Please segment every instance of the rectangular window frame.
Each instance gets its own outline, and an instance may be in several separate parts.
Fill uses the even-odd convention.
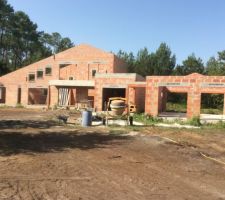
[[[93,78],[94,76],[95,78],[95,76],[97,72],[97,70],[96,69],[92,69],[91,73]]]
[[[35,82],[35,77],[36,79],[35,74],[36,73],[29,73],[28,76],[28,82]],[[32,80],[31,77],[31,76],[33,76]]]
[[[45,75],[47,76],[51,76],[52,74],[52,68],[49,64],[49,66],[46,66],[45,69]],[[46,71],[49,69],[50,69],[50,72]]]
[[[37,79],[43,79],[44,75],[44,71],[42,69],[38,69],[40,70],[37,70]],[[38,72],[39,73],[42,72],[42,76],[39,76]]]

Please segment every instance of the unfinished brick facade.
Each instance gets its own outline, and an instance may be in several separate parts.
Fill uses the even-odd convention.
[[[64,103],[69,105],[73,105],[80,101],[88,100],[93,101],[92,106],[98,110],[102,110],[102,100],[101,87],[105,87],[111,83],[116,84],[116,88],[123,86],[126,91],[128,87],[128,83],[133,82],[140,79],[145,80],[136,74],[127,74],[127,64],[116,56],[114,54],[105,52],[89,45],[79,45],[72,48],[27,66],[1,77],[0,76],[1,89],[2,93],[0,102],[13,107],[19,103],[25,106],[30,105],[42,105],[44,104],[53,107]],[[60,95],[60,91],[69,91],[66,97]],[[98,74],[105,74],[104,76],[109,78],[97,78]],[[116,74],[121,74],[118,76],[113,76]],[[102,82],[102,86],[98,85]]]
[[[129,85],[138,81],[140,81],[144,82],[145,80],[144,78],[136,74],[132,73],[123,73],[119,74],[113,73],[115,74],[99,74],[96,76],[95,83],[95,106],[97,110],[101,110],[103,109],[104,99],[104,94],[103,90],[112,89],[116,91],[116,90],[120,90],[124,89],[124,96],[120,96],[122,97],[126,97],[127,98],[129,103],[130,102],[135,103],[137,106],[138,111],[143,112],[144,110],[145,90],[144,88],[141,88],[134,93],[134,91],[130,91]]]
[[[201,94],[205,93],[212,94],[225,94],[225,76],[206,76],[194,73],[186,76],[148,76],[146,80],[146,95],[145,108],[145,112],[153,116],[158,116],[159,113],[165,109],[166,98],[167,96],[167,92],[182,93],[187,93],[187,117],[189,118],[200,115],[201,103]],[[225,106],[224,108],[224,115],[225,113]]]
[[[25,106],[30,105],[43,105],[52,107],[55,106],[73,106],[79,102],[85,101],[90,101],[92,106],[98,111],[103,110],[106,102],[109,97],[117,96],[126,97],[128,101],[137,105],[137,110],[149,114],[153,116],[157,116],[166,109],[166,105],[168,92],[183,93],[187,93],[187,117],[191,117],[200,115],[201,101],[201,94],[206,93],[221,94],[225,94],[225,77],[221,76],[204,76],[196,73],[186,76],[148,76],[146,79],[134,73],[127,73],[127,64],[112,53],[108,53],[89,45],[79,45],[72,48],[27,66],[1,77],[0,78],[0,104],[5,104],[10,106],[14,106],[19,103]]]

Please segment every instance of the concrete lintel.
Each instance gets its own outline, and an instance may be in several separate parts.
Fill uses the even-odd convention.
[[[107,84],[103,85],[103,88],[110,88],[114,89],[112,88],[117,89],[118,87],[118,89],[122,88],[120,89],[126,89],[127,87],[127,85],[123,84],[118,84],[120,85],[116,84]]]
[[[42,89],[47,89],[49,87],[47,86],[34,85],[28,85],[28,89],[38,88],[37,89],[39,88]],[[21,86],[20,85],[20,87],[21,87]]]
[[[98,78],[136,78],[137,74],[135,73],[96,73],[95,77]]]
[[[146,87],[146,82],[131,82],[133,83],[129,83],[128,86],[131,87]]]
[[[69,64],[67,65],[72,64],[78,64],[78,62],[76,61],[61,61],[57,63],[60,65]]]
[[[161,87],[159,86],[172,87],[179,87],[190,86],[190,83],[186,82],[160,82],[156,85],[158,86]]]
[[[201,83],[201,87],[208,87],[212,88],[213,87],[220,88],[224,88],[225,87],[225,83],[215,82],[207,82],[205,83]]]
[[[95,86],[95,82],[91,80],[50,80],[49,83],[49,85],[60,86],[71,86],[86,87],[93,87]]]
[[[92,60],[94,61],[89,61],[88,64],[108,64],[108,62],[103,60]]]

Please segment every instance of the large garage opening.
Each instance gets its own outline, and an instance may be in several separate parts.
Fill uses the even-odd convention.
[[[102,104],[102,110],[105,111],[107,106],[107,101],[108,103],[109,98],[114,97],[121,97],[125,98],[126,96],[126,89],[124,88],[103,88]]]
[[[47,99],[48,89],[46,88],[29,88],[28,91],[28,104],[31,105],[43,105],[47,104]]]
[[[6,88],[5,87],[1,87],[0,85],[0,104],[5,104],[6,98]]]
[[[201,95],[201,114],[221,115],[223,114],[224,100],[224,94],[212,94],[204,93],[202,94]]]
[[[169,115],[177,117],[186,117],[187,109],[187,93],[181,93],[167,92],[167,100],[164,106],[165,106],[164,111],[167,115]]]

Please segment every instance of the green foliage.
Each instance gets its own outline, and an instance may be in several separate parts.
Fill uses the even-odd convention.
[[[172,53],[170,49],[167,45],[166,43],[161,43],[159,47],[156,51],[155,56],[155,63],[156,61],[154,68],[154,74],[159,75],[167,75],[171,74],[174,68],[176,63],[176,59],[175,55],[172,55]]]
[[[201,107],[204,108],[209,108],[223,110],[224,100],[224,95],[222,94],[202,94],[201,103]]]
[[[201,126],[200,117],[201,116],[195,116],[193,117],[187,121],[187,124],[194,126]]]
[[[128,71],[132,73],[135,72],[135,71],[134,66],[135,68],[134,62],[135,64],[135,59],[133,54],[132,52],[128,53],[124,51],[120,50],[119,51],[117,54],[117,56],[125,61],[128,65]]]
[[[187,109],[187,104],[185,103],[179,103],[167,102],[166,107],[166,112],[174,112],[185,113]]]
[[[224,50],[220,52],[218,52],[218,59],[219,61],[223,61],[224,63],[225,59],[225,50]]]
[[[10,108],[12,107],[4,104],[1,105],[0,103],[0,109]]]
[[[73,44],[69,38],[62,38],[60,34],[56,33],[48,34],[37,30],[38,26],[30,20],[29,16],[25,13],[21,11],[14,11],[13,7],[8,4],[6,0],[0,0],[0,76],[41,59],[51,55],[58,52],[62,51],[73,46]]]
[[[201,108],[201,114],[212,114],[219,115],[223,114],[223,111],[219,109],[212,108],[208,108],[207,110],[207,108],[203,108],[202,110]]]
[[[224,121],[220,121],[216,123],[206,124],[205,127],[207,128],[220,129],[225,129],[225,122]]]
[[[193,54],[189,56],[188,57],[187,59],[183,61],[183,65],[181,65],[177,66],[174,72],[174,74],[179,75],[187,75],[193,73],[198,73],[203,74],[204,72],[204,66],[203,62],[201,58],[198,58]]]
[[[43,33],[42,36],[42,41],[47,49],[51,51],[53,53],[57,53],[65,50],[74,46],[74,45],[68,37],[64,38],[58,33],[56,32],[51,33],[53,34]]]
[[[208,60],[206,68],[206,73],[209,75],[225,75],[225,51],[220,51],[222,52],[218,52],[218,58],[212,57]]]
[[[18,103],[16,104],[16,108],[24,108],[24,106],[22,104]]]
[[[117,55],[119,57],[125,60],[128,64],[129,68],[129,72],[134,72],[139,74],[143,76],[152,75],[167,75],[172,74],[174,68],[176,63],[176,60],[175,55],[173,55],[170,49],[166,44],[167,43],[161,43],[159,47],[156,51],[157,52],[149,52],[147,48],[146,47],[142,49],[139,50],[136,56],[133,55],[133,53],[127,53],[120,50]]]
[[[147,115],[143,113],[137,114],[139,113],[135,113],[133,117],[134,121],[136,121],[144,123],[146,125],[153,125],[155,124],[164,121],[160,118],[154,117],[150,115]]]

